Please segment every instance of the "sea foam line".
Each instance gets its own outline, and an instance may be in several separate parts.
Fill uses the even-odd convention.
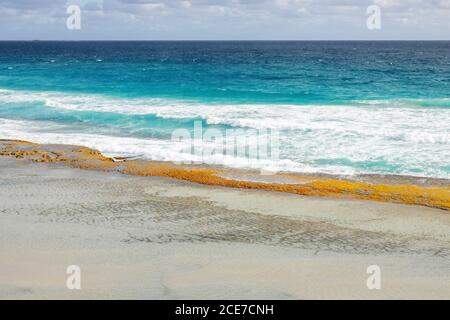
[[[319,172],[342,174],[357,173],[388,173],[448,178],[450,177],[448,162],[450,158],[450,109],[359,106],[303,106],[281,105],[211,105],[163,99],[131,99],[107,97],[96,95],[78,95],[48,92],[31,92],[11,90],[0,90],[0,104],[21,105],[25,102],[37,102],[55,110],[110,112],[122,114],[152,114],[169,119],[205,119],[207,124],[223,124],[228,126],[259,129],[272,129],[281,131],[282,161],[265,165],[272,165],[276,171]],[[145,154],[148,159],[163,161],[180,161],[189,160],[196,161],[191,155],[180,153],[177,144],[170,140],[142,139],[135,137],[119,137],[113,127],[110,133],[96,134],[89,134],[85,132],[76,132],[77,128],[58,122],[57,117],[47,126],[41,122],[35,121],[15,127],[2,122],[0,132],[3,137],[18,138],[33,141],[48,143],[64,143],[79,144],[98,149],[108,154],[125,155]],[[243,166],[245,159],[224,159],[223,166]]]
[[[139,98],[133,99],[109,97],[92,94],[86,94],[78,95],[54,92],[41,92],[10,90],[2,89],[0,93],[0,103],[13,103],[36,102],[41,103],[47,107],[75,111],[86,111],[112,113],[130,115],[154,115],[163,119],[204,119],[209,125],[223,125],[261,129],[294,130],[331,130],[340,132],[353,130],[359,133],[366,133],[379,134],[384,131],[394,136],[409,135],[408,130],[422,130],[430,135],[441,129],[445,132],[450,126],[450,109],[442,108],[408,108],[398,107],[395,101],[377,101],[373,105],[369,100],[363,105],[274,105],[255,104],[229,105],[205,104],[188,101],[152,98]],[[433,123],[433,130],[429,130],[429,123]],[[357,104],[364,103],[358,100]]]

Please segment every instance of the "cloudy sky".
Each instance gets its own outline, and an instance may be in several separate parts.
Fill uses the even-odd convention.
[[[110,40],[172,40],[253,39],[258,40],[269,39],[290,40],[363,39],[443,39],[450,40],[450,0],[0,0],[0,40],[58,40],[93,40],[97,39]],[[75,4],[81,8],[81,30],[70,30],[66,27],[67,7]],[[377,4],[381,11],[381,30],[369,30],[366,25],[368,6]]]

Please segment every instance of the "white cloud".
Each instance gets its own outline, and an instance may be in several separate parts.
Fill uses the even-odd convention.
[[[180,6],[183,8],[190,8],[192,5],[191,1],[183,0],[185,1],[180,1]]]
[[[138,38],[149,39],[209,39],[213,38],[226,39],[252,38],[257,39],[277,38],[282,39],[333,39],[338,38],[355,39],[375,37],[365,27],[367,5],[375,3],[382,7],[383,29],[376,35],[382,38],[443,38],[450,39],[450,30],[448,20],[450,13],[450,0],[0,0],[0,39],[13,37],[8,32],[14,28],[16,38],[30,38],[29,33],[45,38],[70,38],[74,36],[62,27],[66,16],[65,9],[66,5],[76,3],[82,7],[84,29],[76,35],[86,38],[104,38],[113,39],[117,37],[134,39]],[[159,30],[159,33],[151,33],[147,30]]]

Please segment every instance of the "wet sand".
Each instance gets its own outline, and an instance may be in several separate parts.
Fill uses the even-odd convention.
[[[429,207],[336,198],[308,197],[296,194],[208,186],[168,178],[131,176],[109,171],[82,170],[59,163],[33,163],[28,160],[0,156],[0,299],[48,299],[108,298],[167,299],[250,299],[254,298],[291,299],[353,298],[357,299],[400,298],[427,299],[450,299],[450,217],[448,211]],[[66,268],[70,265],[79,265],[82,273],[82,290],[67,290],[66,285]],[[381,269],[381,290],[368,290],[366,267],[377,264]]]

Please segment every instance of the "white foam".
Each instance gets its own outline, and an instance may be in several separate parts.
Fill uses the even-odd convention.
[[[30,121],[23,121],[0,119],[0,137],[3,139],[16,139],[44,143],[65,144],[80,145],[100,150],[104,154],[108,156],[125,156],[142,155],[147,159],[157,161],[167,161],[183,163],[201,163],[215,165],[221,165],[238,168],[245,168],[262,169],[276,171],[280,171],[292,169],[303,172],[308,171],[314,172],[314,169],[300,166],[289,160],[284,160],[280,162],[267,159],[249,159],[240,157],[212,155],[205,157],[186,152],[186,144],[174,142],[169,140],[145,139],[78,133],[62,133],[42,132],[43,124]],[[62,129],[63,126],[54,126],[53,129]]]
[[[111,112],[121,114],[151,114],[168,119],[186,119],[203,118],[208,124],[227,125],[237,127],[280,130],[282,160],[278,161],[223,158],[212,157],[205,162],[237,167],[243,167],[251,165],[255,167],[269,167],[279,170],[311,172],[324,172],[341,174],[358,173],[388,173],[382,167],[391,166],[394,173],[401,174],[449,178],[450,140],[450,108],[407,108],[395,106],[389,107],[389,101],[379,102],[369,106],[341,106],[247,105],[209,105],[198,103],[164,99],[131,99],[108,97],[96,95],[73,95],[49,92],[30,92],[10,90],[0,90],[0,103],[41,102],[50,108],[55,108],[76,111]],[[57,133],[55,129],[43,127],[40,123],[11,122],[11,120],[1,120],[0,137],[18,138],[45,143],[51,142],[81,144],[98,149],[108,154],[121,155],[144,154],[148,159],[166,161],[198,160],[193,155],[180,152],[181,146],[168,140],[145,139],[118,137],[112,131],[109,136],[81,133]],[[373,163],[371,168],[360,163]]]

